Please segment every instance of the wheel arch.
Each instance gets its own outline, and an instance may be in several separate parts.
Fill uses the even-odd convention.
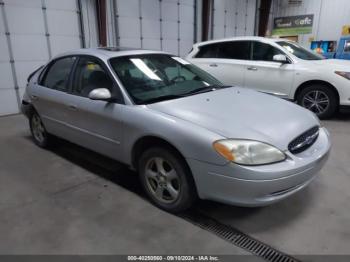
[[[298,86],[294,95],[294,99],[295,101],[297,100],[299,95],[303,89],[311,85],[316,84],[324,85],[329,87],[336,95],[338,101],[339,103],[340,97],[339,93],[335,86],[328,82],[323,80],[310,80],[305,82],[304,82]]]
[[[137,161],[141,156],[143,152],[152,147],[161,147],[172,150],[174,152],[180,157],[185,165],[185,167],[190,173],[191,179],[194,185],[195,191],[198,196],[198,191],[196,183],[192,173],[192,171],[186,159],[179,149],[171,143],[163,138],[151,135],[147,135],[140,138],[135,142],[131,152],[131,167],[135,169],[136,170],[138,170],[138,165]]]
[[[176,159],[180,160],[180,163],[178,163],[184,171],[186,173],[182,175],[184,175],[188,185],[188,194],[186,198],[184,198],[188,200],[183,203],[179,210],[176,206],[171,212],[177,212],[188,209],[199,197],[198,192],[197,186],[191,169],[183,154],[171,143],[165,139],[160,137],[151,135],[147,135],[142,137],[137,140],[132,149],[132,165],[138,172],[143,185],[144,184],[144,180],[142,175],[138,169],[138,159],[142,158],[142,153],[151,148],[166,149],[162,150],[164,153],[168,151],[172,155],[174,155]],[[163,207],[154,200],[153,201],[156,205],[161,207]],[[153,198],[151,196],[151,201]]]
[[[163,138],[151,135],[147,135],[140,138],[134,143],[131,153],[131,167],[137,170],[138,168],[137,161],[142,154],[144,152],[148,149],[152,147],[162,147],[170,149],[176,152],[182,159],[186,164],[189,169],[189,166],[184,156],[178,148],[176,147],[171,143]]]
[[[38,113],[33,104],[25,101],[23,99],[22,104],[22,108],[21,110],[24,115],[28,118],[30,118],[34,112],[38,114]]]

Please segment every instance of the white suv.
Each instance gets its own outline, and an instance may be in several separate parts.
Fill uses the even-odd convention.
[[[306,49],[294,42],[282,39],[271,39],[259,37],[241,37],[209,41],[195,44],[186,59],[210,73],[227,85],[235,85],[250,88],[291,100],[296,101],[301,105],[309,109],[323,119],[331,117],[340,107],[350,107],[350,61],[332,59],[327,60],[313,52]]]

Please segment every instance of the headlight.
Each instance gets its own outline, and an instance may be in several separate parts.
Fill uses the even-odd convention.
[[[242,165],[258,165],[269,164],[282,161],[286,159],[286,155],[278,149],[270,145],[261,142],[249,140],[242,140],[228,139],[226,140],[219,140],[213,143],[213,146],[218,153],[228,160]]]
[[[336,74],[345,78],[349,80],[350,80],[350,72],[336,71],[335,72]]]

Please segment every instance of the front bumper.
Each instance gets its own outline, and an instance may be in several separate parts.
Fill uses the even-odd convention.
[[[324,165],[328,158],[331,146],[327,129],[321,128],[317,141],[309,148],[305,151],[296,155],[286,152],[288,158],[283,162],[269,165],[257,166],[243,166],[232,163],[222,166],[214,165],[196,160],[188,159],[196,184],[199,197],[203,199],[209,199],[230,204],[244,206],[262,206],[274,203],[295,193],[308,185]]]

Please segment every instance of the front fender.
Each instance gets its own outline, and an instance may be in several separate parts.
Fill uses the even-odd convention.
[[[125,106],[125,107],[122,113],[123,117],[123,137],[122,141],[123,145],[123,162],[132,165],[132,150],[136,142],[141,138],[147,136],[151,136],[159,138],[166,141],[172,145],[182,154],[184,158],[193,159],[218,165],[223,165],[228,162],[223,158],[212,148],[212,143],[217,140],[225,138],[213,132],[189,122],[148,108],[147,106]]]

